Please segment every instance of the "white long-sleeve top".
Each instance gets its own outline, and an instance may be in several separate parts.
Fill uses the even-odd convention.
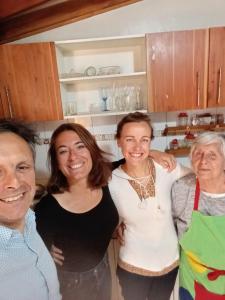
[[[174,170],[169,172],[154,161],[156,178],[155,179],[155,197],[150,197],[141,202],[136,192],[131,185],[128,180],[133,178],[128,175],[119,167],[113,171],[111,180],[109,184],[110,193],[118,210],[120,217],[126,226],[124,233],[124,245],[120,247],[119,258],[119,265],[126,270],[137,274],[153,276],[161,275],[167,273],[177,266],[179,257],[178,246],[178,241],[172,217],[171,208],[171,187],[175,180],[188,173],[190,170],[178,164]]]

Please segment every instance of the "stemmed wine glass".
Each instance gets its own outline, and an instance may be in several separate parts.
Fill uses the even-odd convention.
[[[104,103],[103,110],[104,111],[108,111],[107,106],[108,95],[107,90],[106,88],[101,88],[100,91],[101,98]]]

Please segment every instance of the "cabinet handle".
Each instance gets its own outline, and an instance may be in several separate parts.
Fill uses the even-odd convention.
[[[12,107],[10,99],[10,95],[9,90],[7,87],[4,87],[5,91],[8,104],[9,111],[10,115],[10,118],[13,118],[13,114]]]
[[[200,92],[199,77],[199,72],[196,72],[196,81],[197,93],[196,102],[198,108],[200,105]]]
[[[220,100],[221,96],[221,86],[222,72],[222,68],[220,67],[218,71],[218,79],[217,94],[217,104],[219,104],[221,99]]]
[[[1,92],[0,94],[0,104],[2,107],[4,113],[3,99],[2,101],[2,99]]]

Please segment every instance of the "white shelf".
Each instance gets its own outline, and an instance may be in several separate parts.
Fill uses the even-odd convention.
[[[62,41],[55,41],[55,45],[62,51],[63,51],[67,52],[74,51],[74,49],[81,49],[79,50],[86,49],[96,47],[100,48],[102,44],[104,49],[105,48],[112,47],[117,47],[121,45],[123,46],[126,45],[128,46],[133,45],[140,43],[145,43],[145,37],[144,33],[139,35],[118,36],[112,37],[93,38],[87,39],[68,40]]]
[[[97,80],[106,79],[114,79],[123,77],[124,78],[135,77],[142,76],[146,76],[146,72],[145,71],[143,72],[137,72],[126,74],[118,74],[104,75],[88,76],[80,77],[62,78],[59,80],[61,83],[68,84],[73,84],[74,82],[85,81]]]
[[[86,113],[74,115],[68,116],[64,116],[64,119],[72,119],[76,118],[91,117],[109,116],[120,115],[125,115],[129,113],[136,112],[134,111],[106,111],[108,112],[103,111],[102,112],[96,113]],[[147,113],[147,110],[143,110],[145,109],[142,110],[138,110],[138,112]]]

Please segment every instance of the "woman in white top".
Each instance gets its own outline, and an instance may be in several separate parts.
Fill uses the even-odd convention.
[[[153,136],[153,132],[148,115],[138,112],[127,114],[118,124],[116,136],[118,145],[121,149],[125,159],[125,163],[113,171],[112,175],[112,179],[109,184],[110,192],[117,208],[121,219],[125,225],[124,236],[124,245],[121,246],[119,254],[118,268],[117,272],[122,289],[122,293],[125,300],[168,300],[173,289],[177,273],[178,261],[179,257],[177,237],[171,213],[171,187],[174,181],[191,171],[177,164],[176,168],[171,173],[149,158],[149,153],[150,143]]]

